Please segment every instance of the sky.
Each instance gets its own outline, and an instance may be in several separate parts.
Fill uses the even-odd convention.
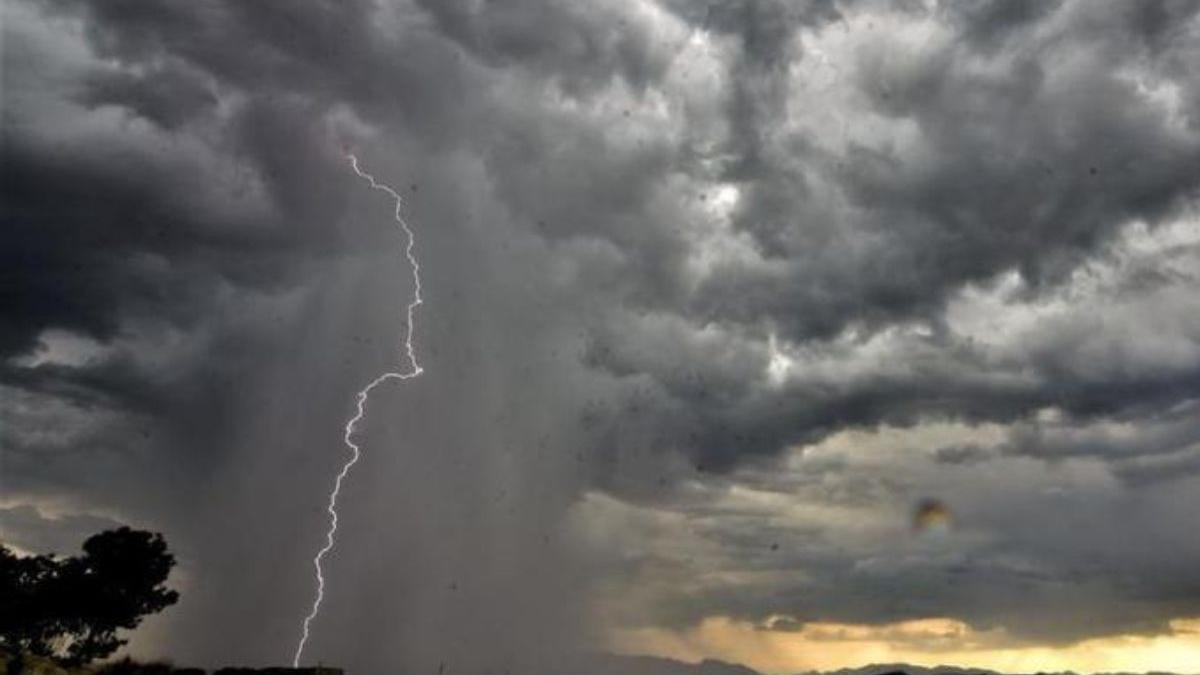
[[[593,650],[742,663],[772,674],[895,660],[1013,669],[1196,671],[1200,646],[1200,78],[1200,4],[1174,1],[529,0],[263,1],[7,0],[3,3],[0,156],[0,539],[21,551],[71,554],[88,534],[122,523],[163,532],[180,562],[172,579],[183,599],[132,636],[131,653],[200,665],[288,663],[314,592],[311,558],[325,536],[327,491],[347,452],[340,439],[357,390],[399,360],[412,284],[389,199],[352,173],[345,152],[402,195],[424,277],[414,336],[424,375],[375,390],[356,438],[365,451],[343,490],[338,547],[327,560],[328,593],[305,654],[359,672],[470,672]]]

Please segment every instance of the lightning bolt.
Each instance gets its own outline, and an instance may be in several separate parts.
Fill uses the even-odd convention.
[[[364,418],[366,406],[373,390],[389,380],[406,380],[416,378],[424,372],[417,359],[413,341],[415,310],[423,304],[420,265],[414,253],[416,235],[404,219],[402,213],[403,199],[394,189],[376,181],[373,175],[362,170],[355,155],[347,154],[350,165],[357,176],[367,182],[372,189],[384,192],[395,201],[394,218],[406,238],[404,253],[412,272],[414,290],[406,309],[407,324],[404,342],[404,357],[408,367],[404,370],[386,371],[371,381],[355,395],[355,413],[344,424],[343,442],[351,454],[336,476],[326,509],[329,515],[329,525],[324,544],[318,551],[313,560],[316,582],[316,594],[310,611],[303,621],[302,633],[293,660],[293,667],[298,667],[310,634],[311,623],[318,615],[324,598],[325,580],[322,561],[334,548],[338,522],[337,502],[343,483],[351,469],[361,458],[361,448],[354,440],[354,433],[359,422]]]

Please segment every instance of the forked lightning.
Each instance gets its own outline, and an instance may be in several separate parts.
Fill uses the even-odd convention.
[[[361,450],[353,438],[357,424],[363,419],[370,394],[375,388],[392,379],[407,380],[421,375],[423,370],[417,359],[413,341],[414,335],[414,317],[416,309],[423,304],[419,261],[415,256],[415,234],[402,216],[403,201],[400,195],[389,186],[377,182],[371,174],[361,170],[357,157],[348,153],[347,158],[357,176],[367,181],[371,188],[387,193],[395,202],[394,217],[405,237],[405,256],[411,269],[414,288],[410,301],[407,305],[407,319],[404,346],[404,353],[408,367],[402,371],[388,371],[379,375],[356,394],[355,412],[347,421],[344,427],[343,441],[351,454],[336,476],[327,506],[329,525],[324,544],[318,551],[313,560],[316,582],[316,594],[310,611],[303,621],[302,633],[293,660],[293,666],[298,668],[305,646],[309,639],[311,623],[318,615],[324,598],[325,580],[322,565],[323,558],[334,548],[338,522],[337,501],[344,481],[350,470],[360,460]]]

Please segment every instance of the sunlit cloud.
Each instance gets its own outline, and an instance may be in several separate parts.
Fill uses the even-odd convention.
[[[741,663],[771,674],[856,667],[871,663],[907,663],[924,666],[951,665],[1011,672],[1061,671],[1091,672],[1142,672],[1153,671],[1196,672],[1200,659],[1200,618],[1173,619],[1168,632],[1160,635],[1122,635],[1096,638],[1061,646],[1019,644],[1002,629],[981,630],[950,618],[931,618],[871,626],[867,625],[817,622],[798,624],[780,616],[761,624],[714,616],[689,629],[644,628],[614,632],[612,639],[614,648],[625,653],[656,655],[691,662],[710,659]]]

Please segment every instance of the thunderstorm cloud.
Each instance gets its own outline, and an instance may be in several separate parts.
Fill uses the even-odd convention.
[[[1200,5],[1191,2],[738,0],[469,0],[182,2],[15,0],[3,3],[0,277],[0,537],[23,550],[69,553],[86,534],[117,522],[161,530],[178,553],[181,602],[135,637],[133,649],[191,664],[282,663],[291,653],[312,594],[311,557],[324,533],[324,505],[355,390],[396,360],[411,286],[388,202],[347,170],[344,147],[404,196],[426,283],[416,334],[425,377],[374,393],[360,436],[365,452],[345,491],[339,549],[329,560],[330,590],[309,653],[355,672],[433,672],[448,658],[466,668],[519,661],[548,647],[596,649],[639,629],[681,634],[716,617],[782,633],[821,621],[868,626],[947,617],[1011,645],[1055,646],[1120,634],[1169,635],[1176,619],[1200,615],[1200,211]],[[954,525],[938,536],[913,535],[922,499],[941,505]]]

